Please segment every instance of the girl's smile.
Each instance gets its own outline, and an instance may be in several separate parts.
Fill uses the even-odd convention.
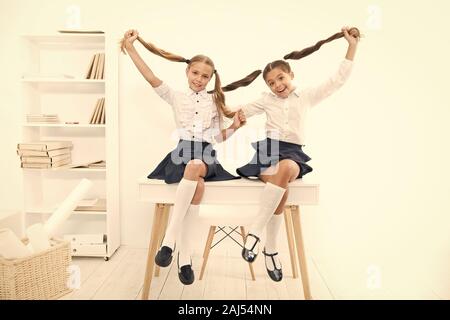
[[[267,84],[275,95],[280,98],[287,98],[291,92],[295,89],[292,84],[291,80],[292,80],[294,76],[292,72],[288,73],[284,71],[280,68],[275,68],[267,73],[266,78],[266,82]]]

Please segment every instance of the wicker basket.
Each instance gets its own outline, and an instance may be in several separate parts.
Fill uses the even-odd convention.
[[[25,258],[15,259],[5,259],[0,256],[0,300],[27,300],[50,299],[55,299],[68,293],[72,290],[68,288],[69,272],[69,268],[71,261],[70,244],[69,242],[56,239],[51,240],[52,248]],[[22,241],[27,245],[27,240]]]

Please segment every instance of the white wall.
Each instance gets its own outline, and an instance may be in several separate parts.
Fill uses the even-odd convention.
[[[70,1],[2,1],[0,5],[0,27],[3,42],[0,62],[2,75],[1,139],[2,165],[1,208],[14,209],[21,200],[21,180],[15,150],[19,129],[18,34],[52,32],[64,26],[67,5],[74,4],[81,8],[83,29],[100,29],[117,34],[118,40],[129,27],[138,29],[142,37],[169,51],[189,57],[201,52],[213,58],[224,83],[231,82],[295,49],[301,49],[338,31],[342,25],[357,25],[366,36],[359,46],[353,76],[340,91],[317,107],[310,118],[306,151],[313,159],[311,163],[315,170],[304,179],[321,183],[321,205],[316,208],[305,208],[303,218],[308,249],[331,282],[338,297],[377,296],[377,290],[386,290],[394,296],[414,296],[419,283],[435,296],[450,299],[450,253],[449,152],[447,147],[450,130],[446,124],[450,117],[448,87],[450,46],[446,32],[449,28],[447,13],[450,7],[446,1],[433,1],[433,7],[424,1],[287,1],[283,3],[270,1],[145,1],[121,2],[76,0]],[[170,137],[174,126],[170,108],[156,96],[126,55],[120,58],[120,134],[122,238],[125,245],[146,246],[150,229],[151,205],[138,202],[136,180],[150,171],[174,145]],[[346,42],[342,40],[327,45],[317,53],[301,61],[290,62],[300,87],[316,84],[333,72],[345,54]],[[144,58],[160,78],[179,90],[186,88],[184,65],[170,62],[140,50]],[[266,87],[260,78],[252,86],[227,94],[228,104],[235,105],[255,99]],[[369,290],[366,283],[374,273],[382,276],[382,288]],[[372,30],[377,16],[367,10],[371,4],[382,10],[380,30]],[[342,282],[350,276],[362,280],[350,287]],[[393,282],[404,287],[398,292],[387,286]],[[250,121],[252,127],[262,126],[263,118]],[[243,162],[237,163],[225,161],[229,170]],[[236,138],[245,139],[243,131]]]

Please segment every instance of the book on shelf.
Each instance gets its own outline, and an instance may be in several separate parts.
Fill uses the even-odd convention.
[[[73,167],[71,168],[106,168],[106,161],[102,160],[100,160],[98,161],[82,164],[76,165],[71,166]]]
[[[64,148],[72,148],[73,146],[72,142],[70,141],[35,141],[37,142],[20,143],[17,145],[17,149],[20,150],[26,150],[45,151],[49,151]]]
[[[91,116],[90,122],[88,123],[93,124],[105,124],[105,98],[101,98],[97,100],[95,108]]]
[[[71,152],[71,148],[61,148],[59,149],[58,149],[47,151],[24,150],[17,150],[17,154],[20,156],[25,156],[30,157],[28,156],[43,157],[53,157],[69,153]]]
[[[105,53],[96,53],[91,59],[89,66],[88,65],[88,70],[85,77],[87,79],[103,79],[104,71],[105,57]]]
[[[80,201],[74,211],[101,211],[106,212],[106,199],[99,198],[97,199],[85,199]]]
[[[21,167],[24,168],[46,169],[55,168],[70,164],[71,162],[71,157],[64,159],[57,162],[51,163],[21,163]]]
[[[49,115],[45,114],[27,114],[26,117],[28,123],[58,123],[60,122],[58,116],[59,115],[53,114]]]
[[[65,153],[67,154],[63,154],[51,157],[46,157],[26,156],[22,156],[21,159],[22,163],[37,163],[46,164],[50,163],[51,164],[59,162],[59,161],[64,160],[71,157],[71,153]]]

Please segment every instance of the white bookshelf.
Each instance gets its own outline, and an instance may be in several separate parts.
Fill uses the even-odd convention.
[[[96,211],[74,212],[64,224],[58,236],[62,237],[66,234],[106,234],[104,246],[93,245],[92,255],[87,246],[72,255],[95,257],[102,257],[108,260],[120,246],[119,177],[118,74],[118,54],[117,39],[107,34],[55,34],[42,35],[21,35],[23,70],[23,76],[20,82],[22,88],[21,101],[23,113],[22,136],[17,143],[44,140],[58,140],[73,141],[72,164],[56,168],[46,169],[22,169],[23,177],[23,207],[25,226],[45,221],[83,177],[94,182],[87,199],[106,198],[106,212]],[[92,56],[97,53],[105,53],[105,73],[104,80],[85,79]],[[106,124],[89,124],[97,99],[105,97]],[[58,114],[59,123],[30,123],[26,121],[26,114]],[[72,165],[94,162],[99,160],[106,160],[106,168],[73,168]]]

